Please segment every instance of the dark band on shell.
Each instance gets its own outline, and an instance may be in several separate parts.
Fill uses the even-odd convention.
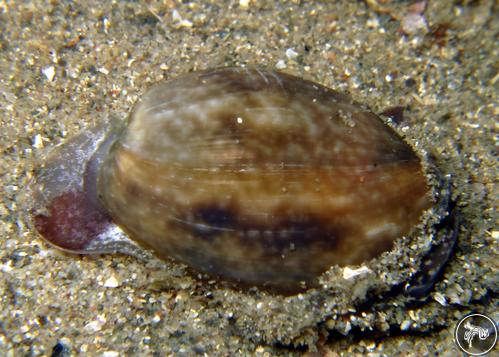
[[[432,205],[428,184],[419,159],[410,146],[377,116],[355,103],[348,97],[315,83],[282,73],[257,69],[228,68],[187,74],[153,87],[137,103],[127,123],[115,121],[98,126],[74,139],[51,157],[38,177],[35,187],[34,225],[46,240],[65,250],[80,252],[129,251],[135,246],[125,235],[163,258],[172,257],[196,270],[248,285],[269,286],[284,290],[315,286],[318,276],[330,267],[361,264],[391,249],[395,240],[409,235],[424,211]]]

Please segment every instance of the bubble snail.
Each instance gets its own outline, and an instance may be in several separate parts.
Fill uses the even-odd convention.
[[[111,120],[83,132],[55,150],[40,170],[33,187],[34,206],[32,212],[34,226],[44,239],[60,249],[77,253],[132,252],[137,244],[151,250],[156,256],[184,263],[195,271],[247,286],[269,287],[287,292],[315,287],[319,276],[334,265],[345,266],[358,265],[392,249],[395,240],[409,236],[424,211],[436,204],[446,206],[449,202],[444,198],[434,199],[419,157],[408,144],[376,115],[354,102],[349,97],[315,83],[282,73],[254,68],[226,68],[215,70],[189,73],[156,85],[141,97],[127,121]],[[448,257],[455,241],[455,230],[449,230],[447,243],[434,253],[432,273],[421,278],[427,282],[414,288],[427,291],[442,265],[442,256]]]

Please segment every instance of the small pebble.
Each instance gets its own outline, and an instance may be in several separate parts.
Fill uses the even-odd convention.
[[[101,354],[101,357],[119,357],[119,352],[117,351],[106,351]]]
[[[443,306],[445,306],[447,305],[447,301],[445,297],[445,296],[438,292],[436,292],[433,296],[434,300],[436,301]]]
[[[88,323],[84,326],[85,331],[92,333],[95,332],[99,331],[103,328],[102,327],[106,321],[102,316],[99,316],[97,320],[92,321]]]
[[[351,279],[356,276],[364,274],[370,273],[373,271],[368,268],[369,267],[363,266],[357,269],[352,269],[348,267],[345,267],[343,270],[343,278],[347,280]]]
[[[182,27],[186,28],[190,28],[194,25],[193,24],[192,22],[181,17],[181,16],[177,10],[173,10],[172,15],[172,19],[175,24],[176,27],[178,28],[182,28]]]
[[[290,59],[295,59],[298,55],[298,53],[292,48],[288,48],[285,53],[287,58]]]
[[[410,320],[405,320],[401,323],[400,328],[403,332],[404,331],[408,330],[410,327],[412,323]]]
[[[422,15],[418,14],[411,13],[405,16],[404,16],[401,22],[401,26],[402,30],[405,34],[414,34],[418,32],[419,30],[426,29],[427,27],[426,21],[424,17]]]
[[[287,66],[284,60],[279,60],[276,64],[276,69],[283,69],[287,68]]]
[[[38,149],[40,149],[44,147],[42,138],[40,134],[37,134],[33,139],[33,146]]]
[[[47,78],[47,80],[51,82],[54,80],[55,76],[55,68],[52,66],[42,69],[42,71],[43,75]]]
[[[103,73],[101,74],[107,75],[109,74],[109,70],[105,69],[107,68],[102,67],[98,69],[98,72]]]
[[[247,9],[249,6],[250,0],[239,0],[239,6],[242,8]]]
[[[371,18],[366,21],[366,27],[368,28],[375,29],[379,27],[379,20],[376,18]]]
[[[119,283],[117,279],[113,276],[109,277],[104,283],[104,287],[111,288],[115,288],[119,286]]]

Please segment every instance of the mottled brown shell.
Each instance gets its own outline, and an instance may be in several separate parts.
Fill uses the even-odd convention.
[[[312,286],[319,275],[333,265],[359,264],[390,249],[395,239],[407,235],[430,203],[427,186],[418,157],[400,137],[378,117],[353,102],[346,96],[314,83],[286,74],[256,69],[229,68],[184,75],[154,87],[144,95],[134,108],[127,127],[112,147],[98,175],[97,188],[102,204],[114,221],[136,241],[162,257],[172,257],[197,270],[250,285],[267,285],[291,290],[303,285]]]

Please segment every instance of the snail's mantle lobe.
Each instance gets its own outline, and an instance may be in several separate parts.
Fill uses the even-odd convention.
[[[33,213],[35,227],[45,239],[62,249],[81,253],[123,250],[124,234],[161,257],[171,257],[199,271],[249,285],[268,285],[287,290],[314,285],[318,276],[333,265],[355,265],[371,259],[390,249],[395,239],[408,235],[432,201],[420,160],[409,145],[377,116],[355,103],[348,97],[315,83],[282,73],[257,69],[228,68],[183,75],[153,87],[136,104],[127,122],[112,121],[83,132],[54,152],[40,171],[33,189],[35,201]]]

